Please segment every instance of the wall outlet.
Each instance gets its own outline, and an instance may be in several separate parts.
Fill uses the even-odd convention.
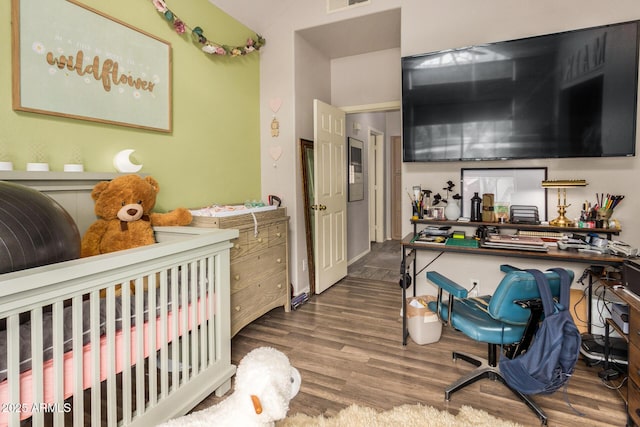
[[[480,283],[478,279],[470,279],[470,288],[468,294],[468,296],[473,297],[477,297],[479,294]]]

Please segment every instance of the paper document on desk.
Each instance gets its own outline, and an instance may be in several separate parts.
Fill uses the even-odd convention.
[[[523,250],[541,252],[548,252],[548,246],[541,238],[529,236],[507,235],[493,234],[488,236],[482,244],[482,247],[502,249]]]
[[[486,241],[490,242],[506,244],[522,245],[533,246],[546,246],[546,242],[541,238],[532,236],[510,235],[496,234],[492,234],[487,237]]]

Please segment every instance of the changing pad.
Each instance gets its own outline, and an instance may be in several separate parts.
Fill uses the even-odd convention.
[[[190,210],[193,216],[216,217],[223,217],[254,213],[268,211],[277,209],[277,206],[271,205],[249,208],[244,205],[214,205],[202,208]]]

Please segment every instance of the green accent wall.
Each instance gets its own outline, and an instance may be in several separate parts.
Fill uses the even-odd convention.
[[[170,43],[173,57],[172,87],[173,132],[167,133],[12,110],[11,23],[11,0],[0,1],[0,16],[4,17],[5,25],[0,25],[0,38],[5,64],[0,70],[0,154],[13,162],[15,170],[25,170],[27,162],[37,161],[35,152],[41,152],[49,163],[52,171],[62,171],[63,165],[80,156],[87,172],[115,172],[112,161],[115,154],[124,149],[135,149],[131,160],[144,166],[140,172],[155,177],[161,185],[156,211],[166,211],[178,207],[199,207],[213,203],[230,204],[261,198],[260,170],[259,85],[260,52],[237,58],[213,56],[204,53],[192,41],[190,32],[178,36],[170,24],[158,13],[150,0],[83,0],[84,4]],[[206,38],[222,44],[243,45],[248,37],[254,37],[255,33],[205,0],[179,1],[167,1],[168,7],[190,27],[202,26]],[[31,0],[35,5],[38,1],[63,2],[67,0]]]

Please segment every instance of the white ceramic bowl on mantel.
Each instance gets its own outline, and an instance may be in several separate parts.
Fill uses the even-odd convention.
[[[49,164],[47,163],[35,162],[31,163],[31,162],[26,164],[26,170],[29,171],[34,171],[45,172],[49,171]]]
[[[66,172],[82,172],[84,171],[83,164],[64,164],[63,169]]]

